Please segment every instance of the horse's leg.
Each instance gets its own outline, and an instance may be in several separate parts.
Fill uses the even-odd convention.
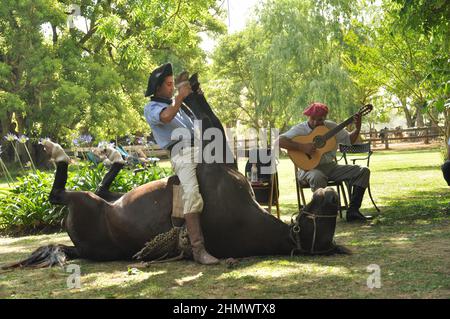
[[[68,163],[64,162],[57,162],[56,164],[57,168],[55,178],[49,198],[50,203],[55,204],[59,204],[68,205],[68,200],[66,194],[65,186],[67,181],[67,177]]]
[[[111,192],[110,193],[109,188],[117,175],[124,166],[124,164],[123,163],[113,162],[112,166],[111,167],[104,177],[102,181],[99,186],[95,192],[95,194],[104,199],[108,201],[115,200],[122,196],[123,194]]]

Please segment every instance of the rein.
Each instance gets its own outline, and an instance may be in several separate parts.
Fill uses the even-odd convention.
[[[317,218],[336,218],[336,215],[318,215],[312,212],[309,212],[305,210],[301,210],[298,215],[295,222],[293,221],[293,217],[291,217],[291,222],[290,237],[296,247],[291,250],[291,258],[296,252],[314,254],[322,254],[327,253],[335,249],[333,240],[333,247],[327,250],[319,251],[313,249],[315,245],[317,228],[316,221]],[[301,229],[299,223],[299,219],[302,214],[313,221],[314,228],[313,233],[313,237],[311,247],[309,250],[304,249],[301,244],[300,235]]]

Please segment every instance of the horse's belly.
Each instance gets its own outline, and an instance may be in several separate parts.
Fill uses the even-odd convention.
[[[172,226],[171,220],[172,200],[172,192],[168,192],[165,188],[159,188],[149,192],[142,192],[134,194],[130,197],[125,197],[115,203],[107,213],[108,224],[112,237],[116,244],[129,253],[133,254],[140,250],[147,242],[160,233],[168,231]]]

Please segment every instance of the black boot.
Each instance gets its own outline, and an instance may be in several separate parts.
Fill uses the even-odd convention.
[[[109,188],[116,177],[122,168],[123,168],[124,164],[120,163],[113,163],[111,167],[104,177],[100,185],[95,192],[95,194],[104,199],[108,197],[110,193]]]
[[[366,221],[372,219],[372,217],[370,216],[365,216],[361,214],[359,210],[361,206],[364,195],[366,189],[362,187],[356,186],[354,186],[351,198],[350,205],[347,211],[346,218],[348,222],[357,221]]]

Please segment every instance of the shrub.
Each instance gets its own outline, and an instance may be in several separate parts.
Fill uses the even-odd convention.
[[[0,229],[1,233],[17,234],[32,233],[54,231],[60,228],[61,222],[67,211],[66,206],[53,205],[49,202],[48,198],[54,179],[54,174],[49,172],[44,172],[37,170],[37,171],[17,179],[16,186],[9,190],[2,190],[0,193]],[[131,170],[125,169],[121,171],[114,181],[111,187],[111,191],[122,192],[127,192],[140,185],[169,176],[172,170],[162,168],[158,166],[154,166],[143,170],[135,174]],[[101,164],[96,167],[91,167],[85,163],[78,166],[70,166],[70,170],[68,176],[67,189],[85,191],[95,191],[108,170]]]

